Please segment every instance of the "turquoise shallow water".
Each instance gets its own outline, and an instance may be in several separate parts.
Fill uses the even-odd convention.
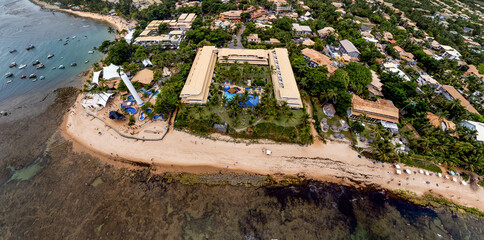
[[[82,72],[87,70],[103,57],[101,53],[87,54],[93,47],[98,46],[105,40],[111,40],[115,37],[107,32],[107,24],[58,12],[43,9],[26,0],[1,0],[0,6],[0,103],[10,98],[49,91],[66,86],[79,85],[78,75]],[[37,77],[44,76],[44,80],[33,81],[29,79],[20,79],[21,74],[28,76],[35,73]],[[44,69],[36,69],[31,63],[37,59],[45,65]],[[62,64],[67,67],[63,70],[51,70],[52,67],[57,67]],[[14,76],[7,79],[3,76],[8,72],[12,72]],[[34,43],[35,48],[29,51],[24,48]],[[18,66],[13,68],[9,68],[10,62],[16,62]],[[27,64],[26,68],[18,70],[19,64]],[[71,67],[70,62],[77,62],[77,67]],[[63,44],[68,36],[70,38],[67,46]],[[47,59],[48,54],[55,54],[53,58]],[[17,49],[16,53],[8,53],[12,49]],[[63,41],[57,41],[60,37]],[[86,59],[89,63],[85,64]],[[11,83],[7,84],[8,79]],[[77,37],[72,39],[73,35]]]

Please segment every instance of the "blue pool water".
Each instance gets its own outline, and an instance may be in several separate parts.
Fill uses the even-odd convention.
[[[134,108],[130,107],[125,109],[128,113],[132,115],[136,113],[138,111]]]
[[[258,95],[257,97],[252,94],[249,94],[249,100],[242,104],[244,108],[253,108],[259,104],[259,99]],[[232,100],[237,93],[234,93],[224,92],[224,95],[227,100]]]

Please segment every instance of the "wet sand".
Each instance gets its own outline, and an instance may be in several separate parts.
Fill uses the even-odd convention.
[[[139,141],[123,138],[104,124],[106,123],[87,115],[77,99],[76,104],[69,111],[61,128],[66,138],[81,146],[77,149],[90,153],[99,153],[110,161],[117,158],[147,164],[154,164],[160,167],[162,171],[173,168],[183,171],[201,173],[211,173],[215,171],[233,172],[242,172],[268,175],[303,175],[311,179],[358,187],[377,186],[390,190],[403,189],[414,192],[419,195],[430,192],[437,196],[442,197],[462,205],[484,210],[484,191],[481,187],[469,185],[465,186],[436,176],[427,176],[423,174],[395,175],[395,168],[390,164],[371,164],[370,160],[363,158],[358,158],[358,154],[348,144],[330,142],[326,144],[318,143],[307,147],[289,144],[253,144],[218,141],[202,138],[178,130],[170,131],[162,141]],[[271,157],[263,153],[265,148],[272,151]],[[407,168],[415,172],[418,168]]]

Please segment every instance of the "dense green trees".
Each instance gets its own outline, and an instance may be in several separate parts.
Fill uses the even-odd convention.
[[[372,79],[372,75],[370,70],[366,67],[363,65],[354,62],[350,62],[344,69],[348,74],[349,78],[349,87],[353,90],[359,95],[363,94],[368,96],[367,92],[368,93],[367,85],[371,83]]]
[[[133,52],[132,48],[124,39],[124,38],[119,39],[121,40],[117,40],[112,43],[108,50],[108,55],[105,60],[106,63],[112,63],[116,65],[120,65],[127,61],[129,61],[131,57]]]

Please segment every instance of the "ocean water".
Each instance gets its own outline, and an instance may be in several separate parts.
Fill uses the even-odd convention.
[[[24,100],[28,101],[26,96],[43,93],[61,87],[80,85],[79,74],[89,69],[93,64],[102,58],[102,53],[87,54],[93,47],[98,46],[105,40],[111,40],[115,37],[107,32],[108,24],[88,19],[77,17],[64,13],[43,9],[27,0],[0,0],[0,101],[5,109],[5,104],[10,103],[12,99],[21,98],[14,103],[19,104]],[[37,59],[46,66],[42,69],[36,69],[31,63]],[[38,78],[43,75],[45,79],[34,82],[27,77],[31,74],[36,74]],[[62,70],[50,70],[61,65],[67,66]],[[8,72],[14,73],[13,77],[5,78],[4,74]],[[31,44],[35,45],[34,49],[27,52],[26,48]],[[9,68],[10,62],[17,62],[17,67]],[[20,64],[26,64],[27,68],[19,69]],[[55,54],[53,58],[47,59],[48,54]],[[77,62],[76,68],[69,65],[73,62]],[[67,37],[70,38],[67,45],[63,45]],[[16,53],[8,53],[13,49],[17,49]],[[27,75],[26,79],[20,79],[21,75]],[[90,60],[88,64],[84,64],[86,60]],[[7,84],[8,79],[13,81]],[[72,39],[73,35],[77,37]]]

